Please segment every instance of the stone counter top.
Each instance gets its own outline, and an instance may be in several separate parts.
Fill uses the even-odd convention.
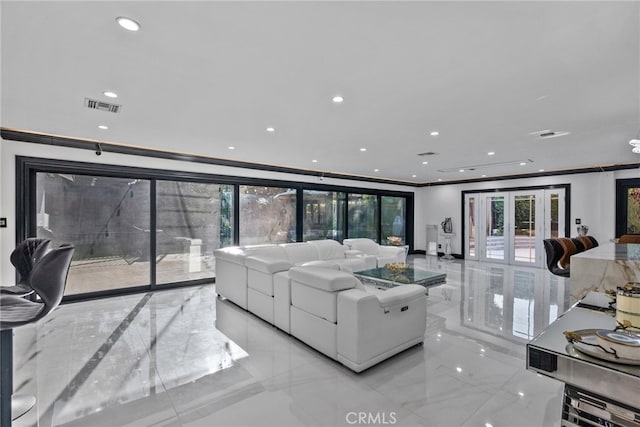
[[[627,283],[640,281],[640,244],[624,244],[606,243],[597,247],[575,255],[571,256],[570,291],[571,302],[575,302],[583,298],[589,291],[604,292],[608,290],[616,290],[618,286],[622,286]]]
[[[640,244],[626,244],[607,243],[583,252],[576,254],[571,257],[572,263],[574,259],[583,258],[612,261],[624,261],[633,260],[640,261]]]

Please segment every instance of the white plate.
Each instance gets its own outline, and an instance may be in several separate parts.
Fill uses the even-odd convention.
[[[630,365],[640,366],[640,360],[617,358],[612,354],[606,352],[600,347],[596,346],[598,342],[595,329],[588,329],[584,330],[573,331],[581,336],[581,341],[575,341],[571,344],[576,350],[593,357],[615,363]],[[595,344],[593,346],[584,343]]]

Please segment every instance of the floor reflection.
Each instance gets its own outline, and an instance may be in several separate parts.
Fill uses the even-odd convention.
[[[447,284],[431,289],[427,302],[427,329],[424,345],[408,350],[358,375],[226,300],[216,298],[214,285],[188,288],[62,305],[45,322],[15,330],[15,382],[20,392],[38,395],[37,408],[15,422],[13,426],[85,426],[332,425],[350,425],[345,415],[353,411],[394,412],[399,425],[559,425],[560,384],[526,371],[524,361],[525,343],[568,307],[567,281],[549,274],[546,270],[457,260],[444,262],[433,256],[410,256],[413,266],[447,273]]]
[[[519,343],[526,343],[544,329],[570,306],[568,279],[549,274],[546,269],[473,261],[443,261],[434,256],[413,257],[410,261],[415,267],[447,273],[447,284],[429,291],[433,294],[439,294],[446,301],[459,301],[459,315],[449,314],[447,328],[453,328],[457,326],[507,339]],[[455,319],[459,320],[459,325],[454,325]]]

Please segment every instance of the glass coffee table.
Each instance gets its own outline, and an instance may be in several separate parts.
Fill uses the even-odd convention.
[[[417,284],[426,288],[427,295],[430,287],[437,286],[446,283],[446,273],[436,273],[414,268],[408,268],[404,270],[395,272],[383,267],[378,268],[354,272],[354,274],[363,284],[374,286],[380,289],[389,288],[407,284]]]

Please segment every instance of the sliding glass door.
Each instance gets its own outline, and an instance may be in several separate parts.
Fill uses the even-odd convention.
[[[52,247],[65,243],[71,243],[76,247],[67,282],[65,295],[77,294],[148,285],[150,281],[150,181],[131,178],[106,177],[72,174],[36,173],[37,237],[52,239]]]
[[[564,232],[564,189],[542,189],[484,193],[465,194],[466,239],[465,244],[465,258],[518,265],[543,266],[544,258],[542,239],[550,237],[557,237]]]
[[[124,292],[153,290],[162,287],[211,283],[215,277],[214,249],[234,245],[274,244],[322,239],[342,240],[347,237],[367,237],[390,244],[413,244],[413,194],[281,181],[265,181],[253,178],[243,178],[76,162],[18,157],[16,191],[18,198],[16,218],[26,218],[16,222],[18,238],[38,237],[51,239],[53,247],[68,242],[76,247],[64,298],[75,299],[108,295]]]

